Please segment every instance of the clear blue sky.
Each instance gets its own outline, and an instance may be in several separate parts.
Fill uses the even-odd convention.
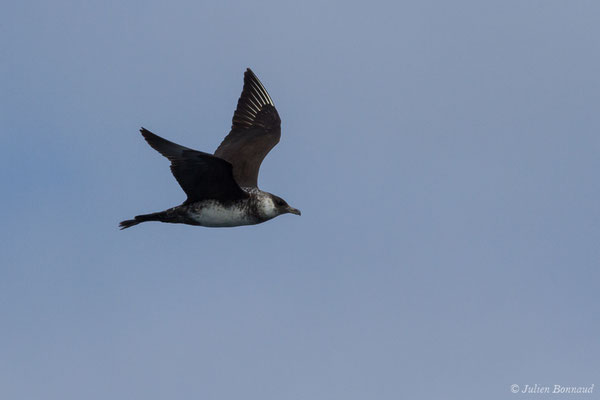
[[[0,244],[0,398],[13,400],[200,399],[514,399],[534,396],[510,394],[510,384],[596,385],[595,394],[580,398],[600,398],[600,180],[600,5],[595,1],[558,1],[280,2],[97,2],[59,1],[6,2],[0,14],[0,177],[2,186]],[[221,229],[150,223],[119,232],[118,221],[178,204],[186,197],[170,174],[168,162],[146,144],[138,132],[140,125],[183,145],[212,153],[228,131],[246,67],[252,67],[268,89],[282,117],[282,141],[264,161],[259,182],[261,188],[279,195],[303,211],[302,217],[287,215],[258,226]]]

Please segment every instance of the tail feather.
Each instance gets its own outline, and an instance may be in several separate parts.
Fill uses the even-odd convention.
[[[121,230],[131,227],[143,222],[150,221],[154,221],[169,222],[165,220],[165,212],[165,211],[148,214],[135,216],[134,219],[126,220],[120,222],[119,226]]]

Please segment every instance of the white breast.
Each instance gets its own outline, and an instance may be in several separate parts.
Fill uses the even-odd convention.
[[[268,196],[259,196],[258,205],[258,212],[266,219],[270,219],[275,217],[279,214],[277,209],[272,199]]]
[[[234,205],[226,207],[219,203],[214,201],[210,201],[197,208],[197,211],[190,215],[196,222],[203,226],[212,227],[230,227],[244,225],[254,224],[257,222],[248,215],[245,208]]]

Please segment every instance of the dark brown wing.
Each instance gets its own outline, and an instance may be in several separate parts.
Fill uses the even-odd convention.
[[[206,199],[215,199],[224,201],[247,198],[248,194],[239,187],[233,177],[231,164],[223,159],[176,144],[160,137],[142,127],[141,132],[149,145],[171,161],[171,170],[174,176],[188,197],[185,203],[189,203]]]
[[[243,187],[257,187],[257,182],[260,165],[267,154],[279,141],[281,133],[280,118],[271,98],[262,84],[251,70],[247,69],[244,75],[244,85],[242,93],[234,113],[231,131],[216,150],[214,155],[231,163],[233,167],[233,175],[237,183]]]

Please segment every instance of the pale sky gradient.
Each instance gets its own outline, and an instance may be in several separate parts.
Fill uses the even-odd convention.
[[[262,1],[258,2],[138,1],[35,1],[3,3],[0,14],[0,176],[2,186],[0,247],[0,398],[14,400],[200,399],[279,400],[517,399],[566,397],[510,394],[510,384],[597,385],[593,395],[568,397],[580,399],[600,398],[600,181],[600,4],[596,1],[454,1],[382,2]],[[140,125],[183,145],[211,153],[228,132],[246,67],[251,67],[267,87],[282,117],[282,140],[264,162],[258,184],[302,210],[302,217],[287,215],[257,226],[221,230],[150,222],[119,232],[118,221],[178,204],[186,197],[168,171],[168,162],[145,143],[138,131]]]

